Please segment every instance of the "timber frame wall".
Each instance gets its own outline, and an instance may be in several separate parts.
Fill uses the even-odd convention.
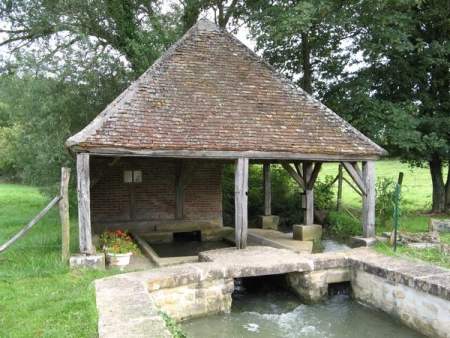
[[[150,158],[122,157],[102,159],[102,164],[98,164],[94,158],[90,161],[91,154],[77,153],[78,200],[80,253],[93,254],[91,221],[107,220],[109,216],[123,221],[142,220],[168,220],[211,219],[222,216],[221,161],[183,160],[159,160],[155,161]],[[375,233],[375,167],[373,161],[361,161],[361,169],[356,162],[342,162],[341,163],[362,193],[363,223],[363,237],[373,237]],[[238,249],[244,249],[247,245],[248,219],[247,215],[248,195],[248,174],[249,158],[242,157],[235,160],[235,221],[236,243]],[[278,160],[279,162],[304,191],[304,224],[309,225],[314,223],[314,197],[313,188],[323,162]],[[105,196],[116,194],[125,183],[111,181],[111,171],[116,171],[115,178],[123,179],[123,169],[144,169],[141,188],[136,188],[139,184],[127,186],[125,202],[129,204],[120,210],[121,203],[110,206],[106,203],[106,210],[112,210],[116,215],[101,214],[102,203],[108,200]],[[264,189],[265,193],[264,214],[270,216],[270,163],[264,163]],[[153,194],[154,206],[144,203],[144,208],[138,207],[138,196],[145,196],[149,202],[148,194]],[[149,168],[153,168],[154,180],[141,195],[137,190],[146,187],[145,183],[151,173]],[[103,178],[104,183],[109,181],[112,191],[102,190],[100,182],[101,176],[109,178]],[[91,162],[97,163],[94,171],[90,168]],[[90,191],[95,184],[101,187]],[[157,203],[162,201],[164,207]]]

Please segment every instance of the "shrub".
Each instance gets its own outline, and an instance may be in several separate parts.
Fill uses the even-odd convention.
[[[329,209],[333,200],[334,196],[333,188],[332,183],[334,179],[330,174],[325,177],[325,182],[321,182],[320,180],[317,180],[314,186],[314,201],[315,207],[319,210],[324,210]]]
[[[327,217],[327,224],[330,226],[332,233],[341,239],[345,239],[351,236],[362,235],[362,231],[363,229],[361,221],[344,212],[331,211]]]
[[[375,188],[376,192],[375,201],[375,209],[377,221],[379,221],[381,227],[386,228],[389,221],[393,219],[394,215],[395,205],[395,194],[396,184],[392,178],[384,178],[378,181]],[[403,204],[403,199],[399,195],[399,205]]]

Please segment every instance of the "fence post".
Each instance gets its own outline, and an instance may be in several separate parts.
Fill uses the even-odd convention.
[[[62,261],[65,261],[69,259],[70,237],[70,228],[69,207],[69,203],[68,190],[71,168],[61,167],[61,188],[60,193],[61,199],[59,203],[59,209],[61,221],[62,229]]]

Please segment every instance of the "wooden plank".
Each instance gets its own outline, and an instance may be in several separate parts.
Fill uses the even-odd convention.
[[[180,162],[182,163],[177,163],[177,171],[175,183],[175,199],[176,197],[175,204],[175,219],[178,220],[182,220],[184,217],[184,205],[185,197],[183,183],[183,172],[185,171],[185,167],[186,165],[185,161]]]
[[[305,180],[305,187],[306,187],[305,191],[306,207],[304,213],[304,225],[310,225],[314,224],[314,196],[312,188],[313,187],[309,188],[310,184],[308,183],[311,181],[313,170],[313,164],[310,162],[304,162],[303,165],[303,177]]]
[[[279,160],[281,161],[278,161],[283,167],[291,176],[299,185],[304,191],[305,189],[305,183],[303,177],[300,176],[289,163],[283,160]]]
[[[270,216],[271,214],[271,182],[270,167],[270,163],[266,163],[263,165],[264,175],[264,216]]]
[[[176,208],[175,215],[175,219],[180,220],[184,219],[185,192],[186,187],[195,176],[198,171],[203,165],[203,161],[198,161],[182,160],[177,166],[175,185],[175,192],[176,198],[175,202]],[[193,163],[193,165],[190,164]]]
[[[129,184],[129,190],[130,210],[130,220],[133,221],[137,219],[137,212],[136,193],[136,185],[132,183],[133,184]]]
[[[91,188],[104,176],[108,169],[116,164],[121,158],[120,156],[116,156],[110,163],[107,163],[101,166],[93,176],[91,180],[90,181],[90,186]]]
[[[188,169],[189,168],[188,164],[192,163],[194,161],[190,161],[188,162],[185,160],[182,161],[187,163],[183,164],[183,169],[181,173],[181,181],[180,183],[183,189],[185,189],[195,176],[199,169],[203,166],[203,162],[201,161],[195,161],[192,166]]]
[[[356,163],[345,162],[341,162],[341,163],[355,183],[361,191],[364,196],[367,192],[366,191],[366,187],[359,169]]]
[[[245,249],[247,245],[248,219],[248,162],[248,158],[240,158],[236,160],[235,173],[235,233],[236,245],[237,249]]]
[[[90,155],[85,153],[79,153],[77,156],[77,182],[78,204],[79,234],[79,245],[80,253],[85,254],[92,254],[93,252],[91,229],[90,195],[90,184],[89,167]]]
[[[62,251],[61,258],[63,262],[69,260],[70,250],[70,228],[69,205],[69,198],[68,194],[71,169],[70,168],[62,167],[61,170],[61,184],[60,193],[61,199],[59,203],[59,210],[61,222],[62,246]]]
[[[314,194],[313,190],[306,190],[305,193],[306,204],[306,208],[304,211],[304,224],[306,225],[310,225],[314,224]]]
[[[345,178],[344,176],[342,179],[342,180],[346,182],[359,196],[363,196],[362,192],[360,190],[357,186],[353,185],[353,183]]]
[[[342,192],[343,184],[342,186],[343,177],[342,164],[340,164],[338,168],[338,184],[337,203],[337,211],[341,211],[342,199]]]
[[[317,162],[315,164],[310,177],[308,181],[307,182],[307,189],[311,190],[313,187],[317,179],[320,172],[322,166],[322,162]]]
[[[233,159],[244,157],[254,159],[277,160],[302,161],[321,162],[340,162],[345,161],[350,162],[361,161],[378,160],[382,156],[372,155],[343,155],[317,154],[293,152],[273,152],[251,151],[200,151],[178,150],[153,150],[145,149],[131,150],[127,148],[103,148],[99,147],[91,148],[86,148],[78,146],[74,146],[70,148],[72,152],[77,152],[81,151],[88,152],[93,155],[106,156],[126,156],[172,158],[219,159]]]
[[[368,161],[363,163],[362,170],[363,179],[366,187],[366,193],[363,197],[363,237],[366,238],[375,237],[375,166],[373,161]]]
[[[11,239],[7,242],[4,245],[0,246],[0,252],[4,251],[6,249],[10,246],[16,241],[20,238],[38,222],[56,203],[58,203],[61,198],[60,196],[57,196],[34,218],[17,234]]]

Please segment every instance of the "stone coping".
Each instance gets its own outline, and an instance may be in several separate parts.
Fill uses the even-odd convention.
[[[286,273],[297,271],[308,271],[348,267],[368,272],[383,278],[392,283],[400,283],[450,302],[450,270],[377,254],[369,248],[360,248],[343,251],[300,256],[288,250],[263,247],[250,247],[245,250],[238,250],[231,248],[209,251],[200,254],[201,262],[124,274],[104,278],[95,281],[96,299],[99,318],[99,338],[125,337],[171,337],[149,295],[151,291],[207,280],[228,277],[234,278]]]

